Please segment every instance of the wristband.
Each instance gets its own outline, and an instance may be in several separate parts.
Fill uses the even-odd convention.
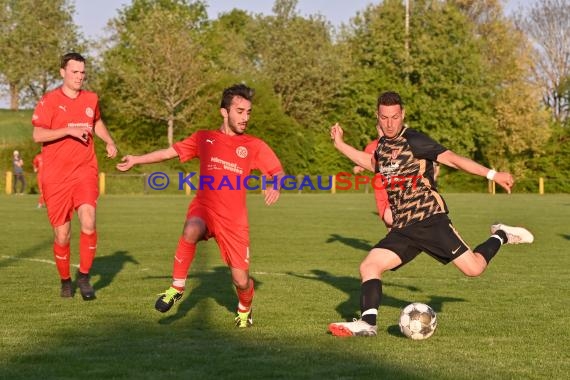
[[[491,169],[492,170],[489,170],[486,176],[487,179],[493,181],[495,176],[497,172],[495,170]]]

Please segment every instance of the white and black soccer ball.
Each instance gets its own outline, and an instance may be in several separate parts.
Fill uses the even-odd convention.
[[[434,310],[428,305],[421,303],[413,303],[406,306],[401,312],[399,320],[399,326],[401,331],[405,336],[414,340],[421,340],[429,338],[434,333],[437,326],[437,316]]]

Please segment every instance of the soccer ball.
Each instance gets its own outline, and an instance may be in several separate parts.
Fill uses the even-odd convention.
[[[437,324],[437,317],[435,311],[428,305],[421,303],[413,303],[406,306],[401,312],[399,322],[400,330],[405,336],[414,340],[421,340],[429,338],[435,331]]]

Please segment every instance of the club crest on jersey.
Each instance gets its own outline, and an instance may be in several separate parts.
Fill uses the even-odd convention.
[[[246,158],[248,154],[248,152],[247,148],[243,146],[240,146],[236,148],[236,153],[238,157],[242,158]]]
[[[87,107],[85,111],[85,113],[88,117],[92,118],[94,115],[94,110],[92,108],[88,107]]]

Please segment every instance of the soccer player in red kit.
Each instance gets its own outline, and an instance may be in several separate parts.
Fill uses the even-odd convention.
[[[70,251],[71,219],[75,210],[78,215],[80,226],[79,251],[80,261],[77,285],[84,300],[95,300],[95,292],[89,281],[89,273],[96,253],[97,239],[95,218],[98,193],[98,167],[94,147],[94,133],[106,143],[107,156],[111,158],[116,157],[117,149],[101,118],[97,94],[81,89],[85,78],[85,60],[79,53],[68,53],[62,57],[60,71],[63,81],[62,86],[45,94],[36,107],[32,118],[34,142],[42,143],[43,168],[41,178],[43,192],[49,220],[54,232],[53,252],[58,272],[61,279],[61,297],[73,297],[74,292],[70,272]]]
[[[37,208],[40,208],[45,207],[45,203],[43,195],[41,177],[42,172],[43,168],[43,158],[40,151],[34,158],[32,162],[34,171],[36,173],[37,179],[38,189],[39,195]]]
[[[383,221],[387,228],[390,228],[392,222],[391,217],[391,213],[389,210],[389,205],[387,192],[385,188],[380,187],[384,183],[381,181],[375,181],[373,187],[376,204],[379,217]],[[364,150],[365,153],[373,154],[377,147],[380,140],[376,139],[368,143]],[[358,174],[366,170],[363,167],[356,165],[353,169],[354,174]],[[375,177],[380,177],[380,174],[375,174]]]
[[[155,308],[162,313],[166,312],[183,296],[188,271],[195,255],[196,245],[199,241],[215,238],[222,258],[229,267],[238,298],[237,314],[235,321],[237,327],[249,327],[253,323],[251,308],[254,292],[254,281],[249,275],[250,258],[249,245],[249,228],[246,204],[246,189],[242,181],[254,169],[258,169],[265,175],[272,177],[275,181],[284,174],[280,161],[268,145],[258,138],[245,134],[252,107],[253,90],[241,83],[228,88],[223,91],[220,110],[223,122],[219,130],[200,130],[169,148],[156,151],[139,156],[128,155],[123,158],[123,162],[117,165],[118,170],[125,171],[137,164],[145,164],[154,163],[178,157],[181,163],[197,157],[200,161],[200,184],[196,196],[189,205],[183,230],[174,256],[172,285],[156,301]],[[280,195],[278,187],[270,187],[265,193],[265,204],[270,205],[277,201]]]

